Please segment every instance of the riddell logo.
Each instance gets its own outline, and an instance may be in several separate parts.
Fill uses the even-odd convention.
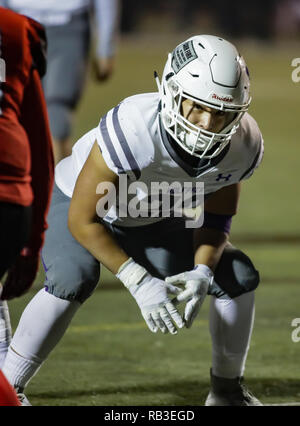
[[[227,102],[233,102],[233,98],[228,96],[218,96],[218,95],[214,93],[212,96],[213,99],[216,99],[220,101]]]

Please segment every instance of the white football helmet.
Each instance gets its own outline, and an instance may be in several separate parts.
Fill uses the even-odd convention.
[[[232,136],[236,131],[243,115],[247,110],[251,101],[249,92],[250,86],[249,74],[244,60],[232,44],[220,37],[208,35],[199,35],[190,38],[176,47],[169,56],[164,69],[161,85],[156,76],[161,98],[161,117],[164,128],[182,148],[190,154],[201,158],[210,159],[218,155],[230,141]],[[231,122],[218,133],[202,129],[188,121],[182,114],[181,104],[186,98],[204,106],[227,112],[235,113]]]

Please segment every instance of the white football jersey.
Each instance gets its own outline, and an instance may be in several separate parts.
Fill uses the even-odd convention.
[[[237,132],[233,136],[230,143],[219,155],[200,168],[193,167],[185,162],[180,156],[161,125],[159,110],[159,97],[157,93],[149,93],[132,96],[126,99],[110,111],[101,119],[99,126],[84,135],[73,147],[72,155],[61,161],[56,167],[56,184],[67,196],[72,197],[73,190],[78,176],[95,141],[97,141],[103,157],[108,167],[119,176],[126,177],[128,194],[124,194],[125,188],[123,179],[121,191],[117,193],[117,203],[112,206],[103,219],[119,226],[140,226],[156,222],[170,216],[161,213],[161,204],[150,204],[154,200],[149,198],[149,194],[153,194],[153,189],[164,182],[170,185],[176,183],[179,188],[192,188],[190,195],[194,202],[193,207],[196,207],[200,198],[195,197],[195,190],[202,183],[205,196],[213,193],[225,186],[234,184],[251,176],[254,170],[262,160],[263,150],[263,140],[257,124],[249,114],[244,114]],[[127,208],[137,200],[143,201],[142,215],[137,217],[128,214]]]

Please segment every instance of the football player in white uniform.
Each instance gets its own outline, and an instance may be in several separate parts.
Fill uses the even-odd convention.
[[[56,185],[48,218],[49,227],[42,255],[46,274],[45,289],[39,291],[25,309],[10,346],[3,370],[12,385],[21,392],[61,338],[80,305],[90,296],[98,283],[100,266],[104,265],[118,277],[135,299],[151,332],[175,333],[183,327],[191,327],[207,294],[211,295],[210,308],[210,328],[212,343],[211,389],[205,405],[263,405],[241,384],[254,320],[254,292],[259,282],[259,275],[249,258],[228,242],[232,216],[236,214],[242,179],[249,178],[261,161],[263,152],[263,140],[256,122],[247,112],[250,101],[248,72],[245,62],[232,44],[219,37],[203,35],[193,37],[177,46],[168,57],[160,85],[157,77],[160,92],[137,95],[126,99],[104,116],[97,127],[86,134],[74,145],[72,155],[61,161],[56,168]],[[187,226],[187,218],[176,211],[174,202],[167,203],[167,215],[161,202],[153,203],[147,191],[153,182],[171,185],[176,182],[181,189],[186,184],[204,183],[204,213],[202,226]],[[126,183],[136,188],[136,201],[131,191],[120,190],[125,178]],[[185,303],[183,319],[177,309],[177,303]],[[107,201],[108,207],[103,215],[98,213]],[[191,201],[199,201],[192,189]],[[144,205],[137,215],[137,207],[138,203]],[[102,185],[109,189],[107,198]],[[176,286],[183,283],[183,290]]]

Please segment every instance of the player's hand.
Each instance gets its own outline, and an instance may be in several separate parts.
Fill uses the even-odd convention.
[[[117,276],[124,284],[128,289],[135,299],[150,330],[155,333],[160,329],[164,333],[177,334],[177,330],[176,325],[179,329],[184,327],[184,323],[179,313],[174,305],[168,297],[168,293],[177,294],[181,291],[179,289],[170,284],[166,284],[164,281],[154,277],[147,272],[146,269],[136,263],[130,258],[125,267],[120,269]]]
[[[149,328],[153,332],[157,332],[159,328],[164,333],[178,334],[175,324],[180,328],[184,327],[184,323],[179,313],[174,305],[170,300],[168,296],[168,292],[171,293],[170,287],[167,286],[164,281],[154,277],[148,274],[138,286],[131,292],[140,307],[142,314]],[[173,289],[173,294],[178,294],[178,292],[175,293]]]
[[[176,305],[182,302],[186,302],[184,317],[185,324],[188,329],[192,324],[199,312],[202,304],[205,298],[209,288],[213,280],[213,273],[208,266],[200,264],[196,266],[193,270],[185,272],[169,277],[165,280],[167,284],[184,284],[185,289],[173,299],[173,303]]]
[[[100,58],[95,58],[93,62],[93,70],[96,81],[101,82],[105,81],[109,79],[113,73],[114,69],[114,64],[115,62],[113,57],[98,57]]]
[[[34,281],[38,270],[39,264],[39,254],[33,254],[28,248],[24,248],[16,260],[14,264],[8,271],[6,279],[3,284],[3,288],[1,296],[1,300],[9,300],[22,295],[30,288]]]

